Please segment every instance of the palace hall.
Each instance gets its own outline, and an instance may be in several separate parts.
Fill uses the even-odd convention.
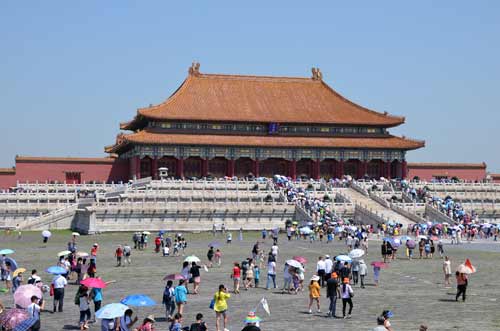
[[[425,142],[391,135],[388,130],[404,123],[406,118],[370,110],[345,98],[324,82],[321,71],[313,67],[311,77],[280,77],[210,74],[201,73],[199,64],[194,62],[188,71],[188,76],[176,91],[162,103],[139,109],[133,119],[120,125],[120,129],[131,132],[118,134],[115,144],[105,148],[106,152],[128,161],[130,178],[157,177],[159,167],[168,168],[169,175],[177,177],[232,177],[285,175],[294,178],[340,178],[346,174],[356,178],[371,177],[401,178],[407,175],[406,152],[423,147]]]

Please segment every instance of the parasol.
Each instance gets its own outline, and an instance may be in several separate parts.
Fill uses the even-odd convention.
[[[22,285],[18,287],[14,294],[14,303],[19,306],[23,308],[27,308],[31,303],[31,297],[34,296],[39,297],[37,298],[42,298],[42,293],[40,289],[36,286],[29,284],[25,285]]]

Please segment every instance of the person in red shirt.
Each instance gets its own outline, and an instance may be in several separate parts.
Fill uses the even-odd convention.
[[[94,243],[94,244],[91,249],[90,256],[91,254],[91,260],[95,260],[93,261],[96,262],[97,252],[98,254],[98,249],[99,247],[97,243]]]
[[[236,262],[234,263],[233,272],[231,276],[233,279],[234,285],[233,287],[235,295],[240,293],[239,289],[240,285],[241,274],[241,270],[238,262]]]
[[[121,266],[122,259],[123,255],[123,250],[120,244],[115,251],[115,256],[117,260],[117,267]]]
[[[155,251],[157,254],[160,250],[161,242],[162,242],[159,236],[155,238]]]

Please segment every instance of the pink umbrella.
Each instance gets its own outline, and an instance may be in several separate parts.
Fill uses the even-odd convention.
[[[371,263],[372,266],[382,268],[387,268],[388,266],[388,264],[381,261],[375,261]]]
[[[102,279],[98,278],[86,278],[79,283],[90,288],[106,288],[107,286],[107,285]]]
[[[16,304],[23,308],[27,308],[31,303],[31,297],[33,296],[37,296],[38,298],[42,298],[42,293],[40,289],[36,286],[29,284],[25,285],[22,285],[18,287],[14,294],[14,300],[15,304]]]
[[[432,236],[431,239],[431,240],[436,241],[440,239],[436,236]]]
[[[178,280],[185,279],[182,275],[178,274],[170,274],[166,276],[162,279],[165,280]]]
[[[4,327],[4,328],[8,330],[12,330],[18,325],[24,321],[30,318],[30,316],[26,309],[22,309],[12,308],[14,309],[4,310],[0,315],[0,325]]]
[[[307,259],[305,257],[301,256],[294,256],[293,259],[301,263],[301,264],[305,264],[307,263]]]

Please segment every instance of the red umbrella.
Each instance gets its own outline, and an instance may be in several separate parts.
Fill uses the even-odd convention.
[[[182,275],[178,274],[170,274],[166,276],[162,279],[165,280],[178,280],[185,279]]]
[[[305,257],[301,256],[294,256],[293,259],[301,263],[301,264],[305,264],[307,263],[307,259]]]
[[[90,288],[106,288],[107,286],[107,285],[102,279],[98,278],[86,278],[79,283]]]
[[[381,261],[375,261],[371,263],[372,266],[382,268],[387,268],[389,265],[388,264]]]
[[[0,315],[0,325],[4,327],[5,329],[9,330],[13,330],[17,325],[30,318],[30,316],[26,309],[22,309],[14,308],[12,309],[4,310]]]

